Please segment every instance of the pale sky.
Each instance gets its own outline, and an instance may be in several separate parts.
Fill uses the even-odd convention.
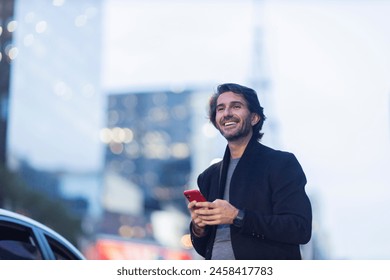
[[[309,179],[308,187],[321,202],[321,216],[320,222],[329,235],[332,255],[337,258],[390,258],[390,223],[387,217],[390,212],[389,170],[390,164],[390,53],[389,21],[390,3],[383,1],[298,1],[287,4],[287,1],[269,1],[267,17],[267,32],[269,57],[274,88],[275,102],[278,113],[283,147],[296,153],[304,166]]]

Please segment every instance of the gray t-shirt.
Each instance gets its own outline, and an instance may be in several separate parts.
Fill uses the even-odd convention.
[[[230,228],[230,224],[224,224],[217,227],[216,237],[215,237],[211,259],[218,260],[233,260],[235,259],[231,243]],[[229,165],[227,175],[224,195],[224,199],[229,201],[230,185],[231,179],[234,171],[240,159],[241,158],[231,159]]]

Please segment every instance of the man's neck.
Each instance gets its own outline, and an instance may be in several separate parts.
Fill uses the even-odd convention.
[[[241,158],[251,138],[251,134],[250,137],[241,138],[237,140],[233,141],[228,141],[228,145],[230,152],[231,158],[235,159],[236,158]]]

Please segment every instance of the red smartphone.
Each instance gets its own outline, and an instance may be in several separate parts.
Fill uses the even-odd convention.
[[[207,201],[200,191],[195,189],[191,190],[186,190],[184,191],[184,195],[187,199],[190,202],[195,200],[195,201],[199,202],[203,202]]]

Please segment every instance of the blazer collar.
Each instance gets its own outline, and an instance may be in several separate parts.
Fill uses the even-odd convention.
[[[258,145],[262,146],[253,136],[250,141],[248,143],[241,158],[245,158],[249,156],[252,152]],[[223,159],[223,165],[228,165],[230,161],[231,155],[229,148],[227,144],[225,151]]]
[[[225,151],[223,159],[220,167],[219,178],[219,198],[223,198],[226,183],[226,179],[228,167],[230,162],[231,156],[229,148],[227,144]],[[243,158],[244,160],[247,158],[251,156],[253,150],[257,145],[261,145],[262,146],[253,136],[250,141],[248,143],[241,158],[240,163]]]

